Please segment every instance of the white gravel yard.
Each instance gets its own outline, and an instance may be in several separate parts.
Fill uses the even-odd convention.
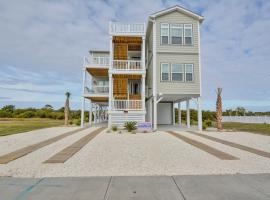
[[[0,137],[0,155],[2,155],[29,145],[51,138],[72,130],[78,129],[78,127],[51,127],[53,128],[48,128],[40,129],[22,133],[5,136]]]
[[[63,164],[44,164],[43,162],[56,153],[83,137],[96,128],[90,128],[77,133],[52,144],[42,148],[28,155],[6,164],[0,164],[0,176],[31,177],[60,177],[67,176],[71,177],[78,176],[105,176],[160,175],[208,174],[248,173],[270,173],[270,159],[266,158],[224,145],[184,132],[178,131],[183,135],[235,156],[240,160],[221,160],[164,132],[131,134],[125,133],[121,134],[115,133],[107,133],[104,131],[92,140],[77,153]],[[209,135],[231,141],[246,145],[270,152],[270,137],[256,134],[242,133],[220,133],[210,132]],[[18,149],[18,146],[22,147],[53,136],[57,133],[56,129],[52,129],[54,134],[38,137],[34,133],[32,137],[26,134],[19,134],[0,138],[0,155]],[[45,128],[37,134],[43,135]],[[6,142],[11,144],[10,146],[4,143]],[[60,132],[65,132],[64,128]],[[6,147],[1,147],[3,143]],[[24,137],[28,136],[28,140]]]

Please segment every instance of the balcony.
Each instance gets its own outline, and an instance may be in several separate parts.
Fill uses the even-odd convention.
[[[137,71],[144,70],[142,64],[141,60],[113,60],[112,65],[112,69],[115,70],[119,70],[128,71],[132,70],[133,71]]]
[[[113,100],[112,103],[112,110],[126,111],[131,110],[142,110],[142,100]]]
[[[104,68],[108,68],[110,63],[110,57],[108,56],[92,56],[88,57],[84,57],[84,66],[87,67],[91,67],[95,68],[97,67]]]
[[[145,23],[124,23],[114,22],[110,22],[109,27],[109,34],[112,35],[134,35],[141,36],[145,35]]]
[[[98,95],[103,96],[108,96],[109,92],[109,86],[92,86],[91,88],[85,87],[84,89],[84,93],[85,95],[100,96]]]

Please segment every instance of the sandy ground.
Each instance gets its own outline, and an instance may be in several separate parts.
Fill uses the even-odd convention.
[[[91,141],[64,164],[44,164],[43,162],[53,155],[87,134],[97,128],[90,128],[67,137],[57,142],[42,148],[28,155],[6,164],[0,164],[0,176],[29,177],[60,177],[67,176],[71,177],[78,176],[109,176],[162,175],[210,174],[258,173],[270,173],[270,159],[217,143],[183,131],[178,131],[183,135],[209,145],[239,158],[239,160],[221,160],[174,137],[164,132],[132,134],[125,133],[121,134],[113,133],[108,133],[104,131]],[[73,129],[71,128],[49,128],[11,136],[0,137],[0,155],[54,136]],[[246,145],[270,152],[270,137],[256,134],[244,133],[222,133],[208,132],[209,135],[231,141]]]

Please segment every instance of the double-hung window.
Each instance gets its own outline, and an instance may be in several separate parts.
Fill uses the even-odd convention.
[[[192,82],[194,80],[193,73],[193,64],[185,64],[185,81],[188,82]]]
[[[183,25],[181,24],[171,24],[170,26],[170,30],[171,44],[179,44],[179,45],[183,44],[182,39],[183,41]]]
[[[169,24],[165,23],[162,23],[161,26],[161,44],[169,44]]]
[[[172,81],[184,81],[184,65],[182,64],[172,64],[171,74]]]
[[[161,63],[161,81],[170,81],[170,68],[169,63]]]
[[[187,45],[191,45],[192,43],[192,25],[190,24],[184,24],[184,44]]]

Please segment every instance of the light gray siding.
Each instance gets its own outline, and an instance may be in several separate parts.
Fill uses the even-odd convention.
[[[182,55],[170,53],[158,53],[157,60],[157,75],[156,73],[157,81],[157,93],[168,94],[200,94],[200,86],[199,65],[199,56],[197,55]],[[174,63],[187,64],[192,63],[193,65],[193,69],[194,81],[192,82],[170,82],[172,81],[165,82],[161,81],[161,63]]]
[[[198,21],[193,18],[176,11],[164,15],[156,18],[157,32],[157,64],[156,68],[157,68],[156,72],[157,84],[157,93],[168,94],[196,94],[200,95],[200,65],[199,60],[198,31]],[[167,23],[171,24],[175,23],[182,24],[192,24],[192,34],[193,36],[192,41],[192,45],[186,46],[188,45],[161,45],[160,32],[161,31],[160,27],[161,23]],[[171,82],[173,81],[163,82],[161,80],[161,63],[166,63],[189,64],[193,64],[193,70],[194,82]]]
[[[146,87],[147,93],[147,97],[148,97],[152,95],[153,81],[153,29],[151,28],[150,32],[149,30],[149,35],[147,39],[147,70],[146,81],[147,89]]]
[[[192,18],[177,11],[174,11],[174,12],[161,16],[156,19],[157,31],[157,52],[177,52],[194,53],[198,53],[199,49],[198,48],[198,21]],[[171,24],[175,23],[184,24],[192,24],[193,34],[193,41],[192,45],[161,45],[161,23],[167,23]]]

